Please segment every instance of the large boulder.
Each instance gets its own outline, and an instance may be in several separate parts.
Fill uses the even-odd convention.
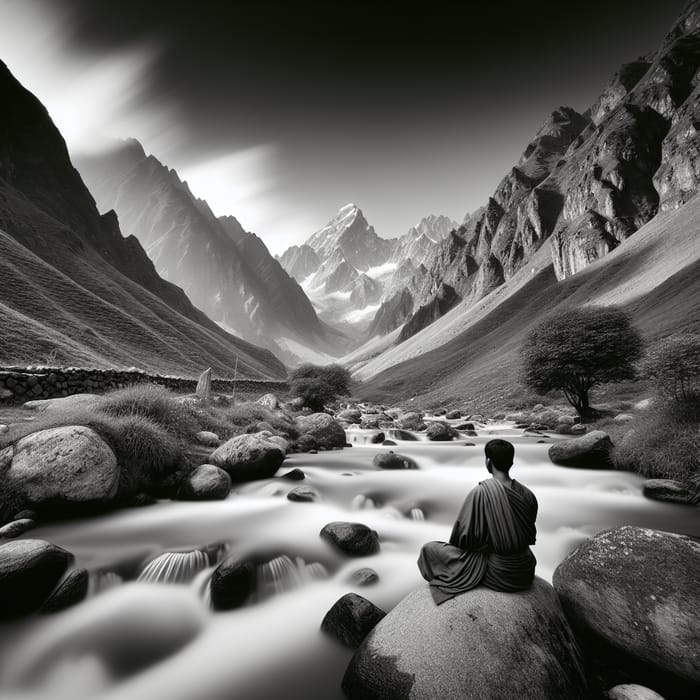
[[[549,458],[553,463],[563,466],[593,469],[609,469],[613,466],[611,456],[613,445],[608,434],[602,431],[596,430],[583,436],[559,441],[553,444],[549,450]]]
[[[649,686],[668,697],[696,697],[700,685],[700,542],[685,536],[630,526],[603,531],[582,544],[561,563],[554,572],[553,582],[572,626],[587,656],[607,687],[616,683],[631,681]]]
[[[68,551],[42,540],[22,539],[0,545],[0,619],[12,618],[37,610],[45,601],[65,572],[73,557]]]
[[[344,447],[346,443],[346,437],[345,432],[339,423],[331,416],[325,413],[317,413],[306,416],[301,416],[297,417],[296,422],[297,427],[301,435],[308,435],[314,438],[318,446],[327,448],[340,447]]]
[[[642,487],[643,495],[649,499],[668,502],[692,505],[694,501],[694,495],[686,485],[679,481],[668,479],[648,479],[643,482]]]
[[[321,630],[337,639],[346,646],[354,649],[358,647],[367,635],[386,614],[369,600],[355,593],[348,593],[338,599],[325,615],[321,623]]]
[[[218,500],[226,498],[231,490],[231,478],[228,473],[219,467],[209,464],[203,464],[194,469],[181,483],[177,495],[177,499],[195,501]]]
[[[389,436],[397,440],[410,441],[417,441],[418,438],[410,432],[406,430],[400,429],[389,429]]]
[[[540,700],[579,700],[588,697],[580,652],[553,588],[541,579],[536,579],[530,591],[507,593],[478,588],[458,596],[437,607],[427,585],[423,585],[403,599],[370,633],[353,657],[343,679],[343,689],[351,700],[396,700],[444,698],[467,700],[502,700],[513,698],[536,698]]]
[[[424,430],[426,426],[423,420],[423,416],[419,413],[415,412],[409,412],[399,417],[396,422],[399,428],[407,430]]]
[[[337,414],[337,419],[344,422],[352,424],[360,424],[362,421],[362,414],[360,410],[356,409],[348,409],[343,411],[342,411]]]
[[[244,434],[230,439],[213,452],[208,459],[210,463],[225,470],[234,482],[242,482],[273,477],[285,458],[285,453],[280,446],[272,442],[265,436],[258,434]]]
[[[419,469],[416,463],[412,458],[389,451],[387,452],[378,453],[373,459],[373,466],[382,469]]]
[[[91,503],[108,501],[116,495],[119,479],[119,469],[116,457],[110,446],[92,429],[84,426],[64,426],[34,432],[21,439],[14,445],[11,464],[4,477],[4,489],[30,506],[61,503]]]
[[[337,521],[329,523],[321,529],[320,536],[331,543],[342,552],[351,556],[363,556],[373,554],[379,551],[379,540],[376,532],[365,525],[360,523]]]

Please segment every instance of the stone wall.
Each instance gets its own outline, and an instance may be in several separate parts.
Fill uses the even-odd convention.
[[[136,370],[87,369],[75,368],[26,368],[12,367],[0,369],[0,404],[11,404],[22,403],[29,400],[59,397],[80,393],[98,393],[139,383],[154,383],[180,393],[194,393],[198,379],[155,375]],[[287,382],[275,380],[261,380],[240,378],[235,381],[236,393],[286,393],[289,389]],[[214,392],[231,394],[234,386],[233,380],[213,378],[211,386]]]

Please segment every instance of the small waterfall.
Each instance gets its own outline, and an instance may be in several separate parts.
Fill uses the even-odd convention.
[[[412,520],[417,521],[425,521],[425,516],[422,510],[417,507],[415,507],[410,510],[409,515]]]
[[[90,573],[88,588],[88,592],[87,597],[91,597],[122,584],[123,582],[123,578],[114,572],[108,571],[94,571]]]
[[[156,583],[174,583],[183,584],[191,582],[198,573],[209,567],[209,557],[199,549],[187,552],[167,552],[158,556],[146,565],[138,577],[138,581]]]
[[[256,575],[257,581],[256,599],[261,600],[274,594],[297,588],[314,580],[328,579],[328,573],[326,569],[321,563],[315,562],[308,564],[300,557],[293,559],[287,555],[281,555],[257,567]]]
[[[357,494],[353,499],[351,503],[351,510],[370,510],[376,508],[376,504],[373,499],[368,497],[363,494]]]

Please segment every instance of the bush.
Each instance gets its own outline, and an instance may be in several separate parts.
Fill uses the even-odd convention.
[[[626,430],[624,437],[617,440],[613,458],[618,469],[637,472],[648,478],[665,478],[674,479],[690,484],[699,476],[700,440],[700,427],[697,422],[688,420],[679,420],[674,406],[668,403],[655,405],[655,408],[636,418],[633,428]]]
[[[191,408],[178,401],[174,394],[161,386],[150,384],[137,384],[126,388],[107,393],[100,399],[97,408],[100,412],[114,417],[133,416],[140,416],[149,420],[181,439],[192,439],[200,427]]]
[[[304,364],[292,372],[289,377],[290,387],[290,394],[294,397],[303,398],[306,405],[313,410],[322,411],[327,403],[349,393],[351,378],[350,371],[338,365],[317,366],[310,364]]]
[[[642,373],[655,381],[657,389],[660,395],[676,403],[682,410],[691,411],[698,419],[697,408],[700,404],[700,334],[680,333],[658,341],[649,351],[642,365]]]
[[[590,419],[598,417],[598,412],[589,405],[589,391],[597,385],[630,379],[635,376],[635,363],[641,355],[642,339],[634,328],[628,315],[616,307],[595,307],[591,306],[564,311],[547,318],[535,327],[528,335],[521,349],[525,384],[541,393],[559,389],[582,418]]]

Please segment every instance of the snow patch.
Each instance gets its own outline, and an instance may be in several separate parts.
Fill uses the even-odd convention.
[[[344,322],[353,323],[358,323],[374,315],[380,307],[379,303],[374,305],[369,305],[361,309],[351,311],[345,315],[342,319]]]
[[[373,279],[377,279],[381,277],[387,276],[392,273],[396,270],[398,266],[398,262],[387,262],[381,265],[369,268],[365,273],[368,277]]]

